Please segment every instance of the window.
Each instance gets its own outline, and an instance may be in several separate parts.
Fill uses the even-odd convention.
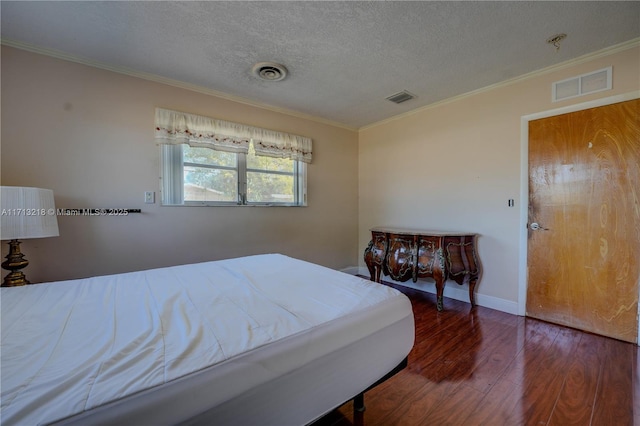
[[[300,206],[306,205],[306,163],[289,159],[255,155],[252,144],[247,154],[218,151],[208,148],[185,145],[162,145],[162,202],[166,205],[267,205]]]
[[[162,204],[167,205],[267,205],[306,206],[306,164],[312,161],[312,142],[310,138],[160,108],[156,108],[155,127],[155,140],[161,147],[162,187]]]

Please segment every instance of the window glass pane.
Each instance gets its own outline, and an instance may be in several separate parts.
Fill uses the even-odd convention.
[[[209,148],[191,147],[187,145],[183,145],[183,161],[186,163],[192,163],[232,167],[236,168],[237,154],[228,152],[218,151]]]
[[[293,176],[289,175],[272,174],[259,172],[247,172],[247,201],[257,203],[294,203],[295,199],[294,194],[294,180]]]
[[[294,172],[294,161],[290,159],[277,158],[262,156],[256,156],[253,148],[253,144],[251,144],[247,156],[247,168],[249,169],[271,171],[276,171],[292,173]]]
[[[185,145],[167,146],[161,148],[162,170],[161,175],[163,187],[162,198],[162,205],[194,205],[207,204],[211,205],[250,204],[306,205],[306,168],[304,164],[292,160],[267,157],[256,157],[252,149],[250,155],[223,152],[204,148],[193,148]]]
[[[214,201],[237,202],[238,198],[237,189],[237,171],[205,168],[190,166],[184,166],[184,201]]]

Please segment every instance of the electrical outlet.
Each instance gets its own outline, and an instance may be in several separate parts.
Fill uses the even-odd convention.
[[[155,193],[151,191],[146,191],[144,194],[144,199],[146,204],[154,204],[155,202]]]

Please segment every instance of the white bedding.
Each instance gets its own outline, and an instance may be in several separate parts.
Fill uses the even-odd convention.
[[[270,380],[302,369],[311,362],[323,363],[337,351],[399,322],[410,323],[412,327],[403,326],[402,348],[388,362],[397,363],[407,354],[413,343],[413,319],[408,299],[393,289],[323,267],[284,256],[271,254],[86,279],[1,289],[1,418],[4,425],[49,423],[64,419],[93,420],[139,419],[170,424],[182,422],[208,411],[218,416],[213,407],[231,405],[253,389],[268,385]],[[206,398],[196,391],[185,399],[182,408],[162,409],[168,398],[174,401],[179,389],[182,395],[206,377]],[[346,333],[337,326],[340,322],[351,324]]]

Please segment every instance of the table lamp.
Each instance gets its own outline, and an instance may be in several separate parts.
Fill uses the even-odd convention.
[[[52,190],[28,187],[0,186],[0,239],[9,240],[10,251],[1,267],[10,271],[6,276],[1,286],[4,287],[25,285],[29,283],[21,269],[25,268],[29,263],[20,251],[20,240],[26,239],[50,237],[59,235],[53,192]]]

